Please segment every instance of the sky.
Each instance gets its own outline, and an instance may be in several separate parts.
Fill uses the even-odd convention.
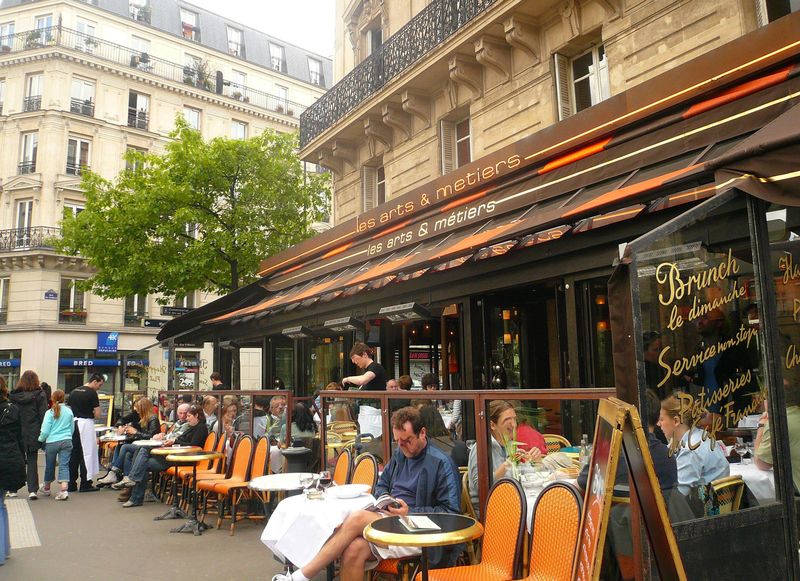
[[[194,0],[187,0],[192,4],[249,26],[275,37],[329,58],[333,57],[335,21],[335,0]]]

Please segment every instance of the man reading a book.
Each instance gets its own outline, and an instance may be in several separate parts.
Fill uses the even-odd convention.
[[[419,555],[420,549],[411,547],[381,547],[368,543],[362,536],[363,529],[373,521],[387,516],[439,512],[460,513],[460,482],[457,469],[450,458],[438,449],[428,443],[425,427],[418,411],[411,407],[404,407],[393,413],[391,421],[393,436],[399,447],[385,468],[373,492],[376,498],[388,493],[397,501],[379,511],[361,510],[350,513],[341,525],[328,540],[316,557],[303,567],[292,574],[277,574],[272,581],[308,581],[336,559],[341,556],[341,581],[362,581],[365,570],[376,566],[378,560]],[[441,547],[429,551],[431,562],[436,563],[441,560]]]

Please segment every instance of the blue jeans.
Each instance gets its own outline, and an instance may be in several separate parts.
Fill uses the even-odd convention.
[[[9,524],[6,506],[5,505],[5,491],[0,487],[0,565],[4,564],[10,552],[10,545]]]
[[[117,447],[112,461],[112,467],[122,470],[127,474],[130,470],[133,456],[140,447],[131,443],[127,443]]]
[[[59,469],[58,472],[58,480],[62,482],[69,482],[69,466],[73,445],[71,440],[62,440],[62,441],[47,443],[45,449],[46,462],[44,478],[45,483],[51,483],[55,478],[55,470],[56,458],[58,458]]]
[[[142,472],[143,476],[138,480],[133,475],[129,475],[129,478],[136,480],[137,484],[133,487],[130,499],[131,503],[142,504],[147,487],[148,481],[147,476],[148,472],[160,472],[168,467],[168,464],[164,458],[160,457],[150,456],[147,461]]]

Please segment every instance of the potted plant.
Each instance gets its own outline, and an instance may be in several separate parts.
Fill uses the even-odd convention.
[[[234,91],[231,96],[233,99],[237,100],[241,100],[242,98],[242,93],[238,91]]]
[[[41,46],[41,31],[37,30],[33,30],[28,32],[25,38],[25,44],[26,48]]]
[[[283,113],[284,109],[283,105],[281,104],[277,104],[276,107],[276,112],[281,113]]]
[[[6,44],[4,44],[0,46],[0,51],[5,52],[10,52],[11,50],[11,46]]]

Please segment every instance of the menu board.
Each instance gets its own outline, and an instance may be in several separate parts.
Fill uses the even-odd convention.
[[[112,425],[113,407],[113,395],[98,395],[100,411],[99,417],[95,418],[94,423],[98,426],[104,426],[109,427]]]
[[[686,576],[652,463],[647,440],[635,407],[615,398],[600,400],[590,467],[586,487],[577,553],[572,579],[579,581],[597,581],[600,577],[604,546],[618,461],[626,462],[630,472],[630,480],[635,492],[634,498],[637,502],[661,579],[685,580]]]

